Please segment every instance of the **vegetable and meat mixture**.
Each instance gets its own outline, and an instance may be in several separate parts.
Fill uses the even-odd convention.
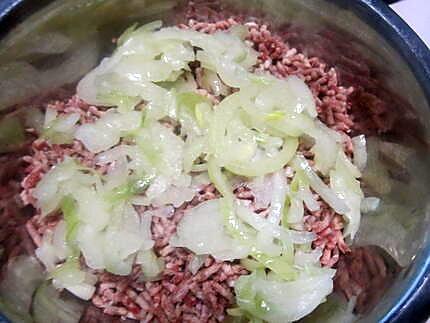
[[[364,135],[351,136],[353,122],[348,98],[355,89],[340,86],[335,70],[316,57],[308,57],[289,46],[260,22],[232,17],[213,23],[191,19],[187,24],[164,28],[161,21],[130,27],[116,41],[117,48],[78,83],[75,96],[46,103],[29,113],[26,132],[33,136],[31,151],[16,168],[25,173],[20,188],[3,173],[5,210],[1,217],[10,217],[17,191],[30,216],[29,221],[9,220],[7,231],[14,230],[21,243],[9,239],[2,251],[10,259],[35,245],[35,258],[19,256],[9,267],[1,293],[11,293],[26,269],[29,273],[24,284],[35,291],[34,300],[18,297],[21,309],[30,306],[36,322],[47,322],[46,313],[55,310],[60,322],[79,322],[83,307],[79,300],[88,300],[105,314],[145,322],[220,322],[225,320],[259,322],[293,322],[308,315],[331,294],[338,261],[347,252],[359,228],[361,209],[372,210],[378,206],[379,199],[364,196],[360,184],[361,171],[367,166],[366,140]],[[19,314],[11,304],[0,303],[0,308],[12,317]],[[58,295],[67,290],[68,302]],[[354,299],[354,291],[348,290],[347,299]],[[34,282],[46,279],[41,286]]]

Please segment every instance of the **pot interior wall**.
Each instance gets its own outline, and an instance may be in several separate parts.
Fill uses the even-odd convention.
[[[350,10],[350,1],[294,0],[265,0],[239,1],[227,0],[222,3],[233,10],[260,17],[271,23],[288,42],[310,56],[317,55],[336,68],[343,85],[356,87],[358,95],[354,97],[353,109],[385,109],[380,118],[384,133],[368,130],[372,147],[369,158],[374,162],[374,168],[364,172],[364,187],[368,194],[379,196],[383,202],[377,211],[363,216],[361,229],[355,244],[376,244],[385,248],[404,268],[395,283],[376,307],[363,320],[374,321],[382,316],[411,282],[420,263],[420,255],[427,247],[426,230],[429,219],[428,190],[429,172],[426,168],[429,143],[429,106],[424,94],[405,61],[387,41],[361,17]],[[167,24],[177,23],[183,17],[174,13],[184,3],[171,0],[126,1],[116,0],[63,0],[52,2],[10,32],[0,43],[0,109],[7,111],[15,107],[25,107],[31,98],[54,90],[59,86],[74,83],[97,63],[102,57],[113,49],[112,38],[118,37],[125,28],[135,22],[142,23],[161,19]]]

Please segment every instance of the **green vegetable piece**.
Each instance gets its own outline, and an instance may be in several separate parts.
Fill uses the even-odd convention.
[[[67,276],[68,273],[73,272],[80,269],[79,259],[78,256],[71,255],[63,264],[62,264],[49,274],[48,278],[50,279],[55,278],[61,276]]]
[[[126,200],[136,195],[144,193],[153,181],[154,177],[153,175],[149,175],[140,178],[136,180],[133,180],[114,189],[109,193],[107,198],[114,204],[120,201]]]
[[[234,174],[250,177],[258,176],[262,176],[266,174],[275,172],[283,168],[295,155],[298,145],[298,140],[295,138],[286,138],[282,149],[276,156],[272,157],[264,157],[259,160],[246,163],[242,162],[230,163],[225,167]]]
[[[293,266],[291,261],[289,261],[288,257],[279,256],[277,257],[272,257],[268,256],[263,253],[259,252],[254,252],[252,255],[256,260],[271,270],[284,280],[293,280],[297,278],[298,274],[297,270]]]
[[[67,196],[63,198],[60,206],[66,223],[66,242],[70,242],[74,241],[80,222],[77,213],[77,204],[74,198],[70,196]]]
[[[56,144],[68,144],[72,143],[73,139],[71,135],[67,133],[64,133],[58,132],[54,130],[50,127],[46,127],[43,131],[41,137],[50,141],[51,143]]]
[[[139,97],[132,96],[128,96],[118,91],[111,91],[107,93],[97,94],[97,99],[103,102],[105,103],[103,104],[109,105],[116,106],[120,112],[123,112],[132,111],[141,100]]]
[[[237,303],[241,309],[245,312],[250,319],[253,318],[254,320],[265,316],[265,314],[271,310],[271,309],[265,301],[263,296],[259,293],[255,287],[254,281],[258,280],[258,276],[265,276],[263,271],[256,270],[250,275],[241,277],[236,281],[235,286],[236,299]]]
[[[265,118],[269,121],[275,121],[280,120],[284,118],[286,114],[285,111],[282,111],[279,110],[266,114]]]
[[[197,93],[193,92],[182,92],[184,93],[179,93],[177,96],[177,100],[178,106],[183,106],[189,109],[193,110],[196,105],[200,103],[210,103],[209,99],[206,97]]]

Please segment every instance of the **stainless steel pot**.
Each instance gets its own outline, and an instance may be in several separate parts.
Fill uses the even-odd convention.
[[[366,215],[356,244],[379,244],[399,262],[404,269],[378,304],[361,320],[365,322],[418,322],[430,314],[430,244],[428,240],[430,209],[429,197],[430,177],[428,154],[430,143],[430,52],[408,26],[380,0],[254,0],[242,1],[224,0],[223,3],[237,10],[254,15],[262,15],[280,30],[289,31],[288,41],[308,54],[320,56],[337,69],[344,85],[353,85],[389,107],[385,122],[393,127],[381,139],[391,144],[392,159],[398,164],[383,159],[385,173],[393,180],[391,189],[378,193],[386,205],[374,214]],[[0,5],[0,104],[2,111],[19,106],[21,102],[61,85],[75,82],[99,61],[103,54],[112,50],[111,38],[118,36],[125,27],[135,22],[145,22],[160,18],[169,23],[180,21],[181,17],[174,16],[174,8],[183,2],[172,0],[129,0],[69,0],[47,1],[3,0]],[[32,72],[9,69],[16,62],[25,62]],[[355,104],[358,109],[374,108],[371,101],[358,100]],[[405,160],[396,155],[396,149],[409,152]],[[385,146],[378,145],[373,154],[384,153]],[[16,84],[20,91],[10,91],[10,84]],[[397,227],[389,221],[390,217],[395,219]]]

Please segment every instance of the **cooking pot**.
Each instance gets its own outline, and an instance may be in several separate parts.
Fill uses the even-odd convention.
[[[380,119],[388,130],[383,135],[373,132],[369,134],[387,144],[377,145],[371,154],[377,154],[389,147],[388,160],[383,160],[385,173],[393,178],[391,189],[376,192],[382,200],[382,206],[374,214],[364,215],[360,231],[354,245],[376,244],[380,246],[398,262],[402,270],[379,302],[360,320],[364,322],[418,322],[426,319],[430,313],[430,244],[429,240],[430,202],[429,198],[430,176],[428,157],[430,146],[430,51],[416,35],[386,4],[379,0],[226,0],[221,2],[233,10],[256,16],[263,16],[293,45],[309,55],[317,55],[336,68],[344,86],[354,86],[360,94],[353,103],[356,109],[376,109],[382,105],[388,109]],[[112,38],[117,36],[129,25],[135,22],[143,23],[161,18],[167,24],[182,21],[175,8],[183,4],[178,0],[68,0],[48,1],[2,0],[0,4],[0,107],[3,111],[25,106],[24,102],[35,96],[42,95],[64,84],[72,84],[97,64],[101,57],[113,49]],[[32,74],[9,68],[23,62],[32,67]],[[8,320],[0,314],[0,323]]]

